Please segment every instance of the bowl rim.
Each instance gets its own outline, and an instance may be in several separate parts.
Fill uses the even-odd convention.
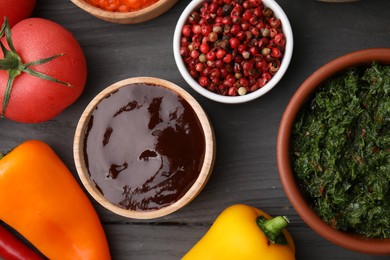
[[[344,248],[355,251],[370,254],[386,255],[390,254],[390,239],[386,239],[364,238],[358,235],[348,233],[336,230],[324,222],[312,209],[308,204],[304,196],[299,189],[291,167],[291,162],[289,154],[290,145],[291,131],[297,115],[302,106],[310,96],[313,91],[323,82],[329,78],[349,68],[359,66],[370,64],[375,60],[381,63],[390,64],[390,48],[371,48],[356,51],[343,55],[327,63],[318,69],[305,80],[295,93],[288,104],[283,114],[280,124],[278,132],[276,152],[277,152],[277,162],[280,178],[285,192],[289,200],[297,212],[307,225],[320,235],[329,241]]]
[[[150,20],[162,14],[171,8],[178,0],[160,0],[146,7],[139,10],[127,12],[114,12],[105,10],[90,4],[84,0],[71,0],[74,4],[83,10],[90,14],[100,19],[111,22],[118,23],[138,23]]]
[[[195,9],[199,8],[200,6],[205,0],[192,0],[187,6],[182,13],[175,28],[173,40],[173,48],[175,61],[180,73],[187,83],[197,92],[207,98],[222,103],[235,104],[247,102],[255,99],[263,95],[272,89],[282,78],[287,70],[291,60],[293,51],[293,35],[291,25],[286,14],[276,1],[272,0],[262,0],[264,5],[272,9],[277,17],[282,21],[283,32],[286,37],[286,45],[284,55],[279,70],[274,75],[268,83],[261,88],[251,93],[241,96],[223,96],[210,91],[200,86],[192,77],[189,73],[183,60],[180,54],[180,43],[182,27],[183,27],[190,13]]]
[[[193,200],[200,192],[206,184],[212,172],[214,166],[216,150],[215,135],[211,123],[202,107],[190,94],[180,87],[173,83],[162,79],[150,77],[135,77],[119,81],[109,86],[104,89],[92,99],[83,112],[79,120],[74,134],[73,149],[74,159],[77,172],[84,186],[91,196],[100,204],[107,209],[119,215],[130,218],[137,219],[151,219],[161,217],[167,215],[176,211],[183,207]],[[197,116],[204,132],[205,144],[205,153],[202,167],[198,177],[194,183],[184,196],[172,204],[157,210],[147,211],[134,211],[125,209],[110,202],[100,193],[89,176],[88,170],[85,164],[83,148],[85,132],[92,113],[96,106],[105,98],[118,89],[134,83],[143,83],[158,87],[163,87],[174,92],[188,102]]]

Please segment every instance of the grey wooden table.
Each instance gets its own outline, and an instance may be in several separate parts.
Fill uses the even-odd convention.
[[[232,204],[243,203],[260,208],[272,215],[288,215],[291,221],[289,229],[295,239],[298,259],[390,259],[386,257],[358,254],[333,245],[312,231],[297,214],[286,197],[279,179],[276,161],[276,142],[278,126],[283,112],[290,98],[306,77],[326,62],[351,51],[373,47],[390,47],[390,0],[364,0],[355,3],[343,4],[322,3],[312,0],[278,0],[291,22],[295,38],[293,58],[285,76],[275,88],[264,96],[252,102],[239,105],[226,105],[207,100],[193,91],[180,75],[174,62],[172,46],[173,34],[177,20],[189,1],[181,0],[169,11],[156,19],[138,25],[117,25],[98,20],[78,8],[68,0],[38,0],[33,15],[54,20],[72,31],[84,50],[87,59],[89,74],[86,88],[79,100],[56,118],[48,122],[30,125],[17,123],[4,119],[0,121],[0,149],[5,151],[28,139],[37,139],[48,142],[78,179],[73,161],[72,146],[74,132],[79,117],[90,100],[105,87],[115,82],[129,77],[142,76],[160,77],[180,85],[196,98],[208,114],[214,126],[218,145],[216,163],[212,176],[205,188],[195,200],[183,209],[166,217],[150,221],[141,221],[128,219],[112,214],[92,200],[104,226],[113,259],[178,259],[200,239],[221,211]]]

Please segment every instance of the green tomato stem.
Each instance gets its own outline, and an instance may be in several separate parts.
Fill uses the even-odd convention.
[[[3,59],[5,60],[0,60],[0,69],[3,70],[9,70],[15,68],[17,68],[19,66],[19,62],[10,60],[7,60]]]
[[[14,80],[17,75],[13,69],[12,71],[8,71],[9,76],[8,78],[6,87],[3,100],[2,112],[0,116],[1,116],[2,119],[4,116],[5,111],[9,102],[10,98],[11,91]]]

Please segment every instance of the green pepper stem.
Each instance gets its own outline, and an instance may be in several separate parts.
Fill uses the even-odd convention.
[[[0,160],[4,158],[6,155],[7,154],[1,153],[0,154]]]
[[[266,230],[267,230],[276,236],[281,234],[283,229],[286,228],[289,223],[289,221],[287,217],[283,216],[277,216],[277,217],[267,220],[264,222],[264,226]]]
[[[279,216],[274,218],[268,219],[262,216],[259,216],[256,220],[256,222],[267,238],[271,243],[282,244],[282,245],[287,244],[287,241],[282,233],[283,229],[286,228],[289,223],[288,217],[284,216]]]

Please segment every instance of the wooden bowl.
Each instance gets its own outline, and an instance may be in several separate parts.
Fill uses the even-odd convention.
[[[132,24],[144,22],[152,19],[164,13],[172,7],[178,0],[160,0],[152,5],[137,11],[127,12],[116,12],[106,11],[90,4],[83,0],[71,0],[75,5],[94,16],[102,20],[113,23],[122,24]]]
[[[313,210],[305,197],[302,193],[293,171],[290,156],[290,142],[292,134],[292,129],[296,118],[302,107],[309,98],[315,89],[323,82],[344,71],[349,68],[363,66],[368,66],[374,61],[384,64],[390,64],[390,49],[382,48],[367,49],[350,53],[342,56],[324,65],[307,78],[292,97],[284,113],[280,124],[277,141],[277,159],[279,174],[286,194],[294,208],[304,221],[315,231],[320,235],[331,242],[347,249],[363,253],[383,255],[390,255],[390,239],[382,239],[366,238],[358,235],[337,230],[325,223],[317,213]]]
[[[137,219],[149,219],[161,217],[176,211],[183,207],[196,197],[203,188],[208,180],[213,169],[216,151],[215,138],[213,130],[209,120],[204,111],[196,100],[187,92],[178,86],[170,82],[161,79],[146,77],[137,77],[120,81],[108,87],[98,94],[89,104],[81,116],[75,132],[73,149],[76,168],[82,183],[90,194],[96,201],[109,210],[115,213],[125,217]],[[143,211],[127,209],[111,202],[102,195],[102,193],[95,184],[87,167],[86,162],[84,147],[86,145],[85,138],[91,117],[96,107],[99,106],[103,107],[102,100],[114,93],[123,87],[135,83],[141,83],[158,88],[162,87],[175,93],[186,101],[192,107],[199,122],[198,124],[203,132],[204,140],[204,157],[199,174],[195,181],[185,194],[174,203],[156,210],[147,210]],[[143,145],[143,143],[134,138],[136,145]],[[100,124],[95,117],[93,124]],[[99,163],[101,162],[90,161],[89,166],[93,163]],[[175,139],[173,146],[178,145]],[[186,186],[190,185],[185,183]]]

